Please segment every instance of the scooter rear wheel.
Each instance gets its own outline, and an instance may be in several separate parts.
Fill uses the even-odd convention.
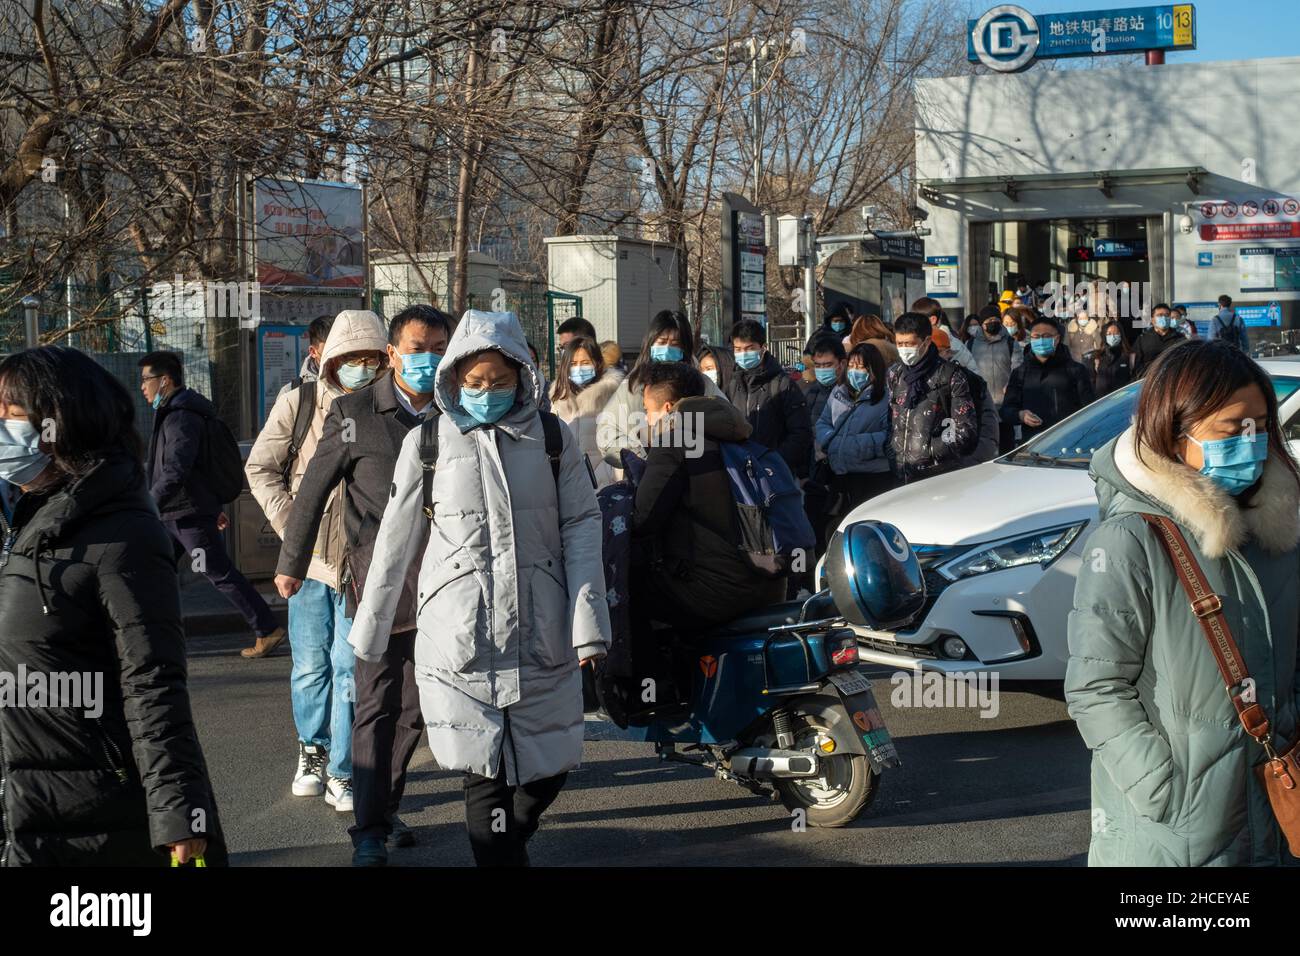
[[[828,729],[816,717],[797,713],[792,716],[796,750],[817,752],[823,773],[819,778],[788,778],[776,780],[775,785],[782,804],[791,812],[804,811],[808,825],[827,828],[842,827],[852,822],[873,801],[877,788],[876,776],[866,755],[847,753],[828,755],[821,751],[818,744],[830,736]]]

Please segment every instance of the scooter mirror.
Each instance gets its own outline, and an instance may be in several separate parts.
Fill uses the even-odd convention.
[[[838,611],[850,623],[875,629],[897,629],[911,622],[923,609],[926,599],[926,586],[919,562],[906,538],[893,524],[874,520],[865,520],[848,525],[835,533],[830,541],[825,562],[825,573]]]

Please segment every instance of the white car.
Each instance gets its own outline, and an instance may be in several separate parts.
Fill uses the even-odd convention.
[[[868,518],[886,521],[899,528],[918,554],[927,584],[927,601],[920,620],[908,629],[890,632],[857,627],[862,660],[894,668],[962,672],[997,671],[1000,680],[1060,681],[1064,678],[1068,656],[1066,627],[1078,571],[1090,533],[1099,519],[1094,483],[1087,473],[1092,453],[1129,426],[1135,408],[1139,384],[1131,384],[1099,400],[997,460],[897,488],[861,504],[840,525]],[[1271,375],[1279,402],[1283,433],[1293,453],[1300,455],[1300,356],[1262,360],[1260,364]]]

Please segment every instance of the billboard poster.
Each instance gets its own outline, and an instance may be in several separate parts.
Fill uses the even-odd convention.
[[[361,290],[365,285],[362,189],[358,185],[287,179],[262,179],[255,182],[254,230],[258,283],[267,288]]]

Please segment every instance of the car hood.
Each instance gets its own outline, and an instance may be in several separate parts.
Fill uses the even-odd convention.
[[[1095,522],[1099,510],[1093,480],[1084,468],[1017,465],[989,462],[902,486],[860,504],[840,524],[867,519],[886,521],[898,527],[911,544],[944,546],[977,543],[1084,520]]]

